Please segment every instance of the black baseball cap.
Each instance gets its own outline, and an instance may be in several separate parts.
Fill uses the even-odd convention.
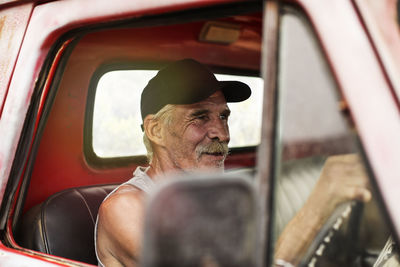
[[[172,63],[159,71],[148,83],[141,93],[141,113],[143,121],[148,114],[155,114],[167,104],[191,104],[202,101],[210,96],[220,89],[224,95],[227,102],[240,102],[249,98],[251,94],[251,90],[249,86],[242,82],[236,81],[218,81],[212,72],[204,65],[192,59],[184,59]]]

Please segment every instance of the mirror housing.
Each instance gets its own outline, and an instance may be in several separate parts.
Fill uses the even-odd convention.
[[[228,266],[232,267],[239,266],[255,266],[257,221],[256,216],[256,200],[253,187],[249,179],[227,175],[210,174],[212,175],[190,175],[177,179],[173,179],[156,190],[150,197],[147,208],[142,258],[142,266],[150,267],[157,266]]]

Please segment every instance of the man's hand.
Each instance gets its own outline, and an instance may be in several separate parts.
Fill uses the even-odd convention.
[[[347,155],[333,156],[327,159],[324,166],[319,179],[305,204],[288,224],[279,238],[275,250],[275,259],[280,259],[293,264],[297,264],[312,241],[326,220],[333,212],[338,205],[344,202],[352,200],[358,200],[364,202],[368,202],[372,197],[369,187],[368,177],[359,156],[352,154]]]
[[[367,202],[371,200],[372,196],[369,190],[369,186],[368,177],[359,156],[355,154],[349,154],[347,155],[342,155],[329,157],[326,161],[319,179],[307,201],[306,206],[311,209],[316,211],[320,217],[321,220],[325,220],[334,210],[338,204],[352,200],[358,200],[363,202]]]

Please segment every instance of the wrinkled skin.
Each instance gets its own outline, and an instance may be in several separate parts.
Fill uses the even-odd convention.
[[[228,119],[230,112],[222,93],[218,91],[203,101],[194,104],[186,105],[177,105],[173,113],[171,121],[168,125],[161,125],[159,131],[160,137],[155,133],[151,136],[152,132],[150,131],[149,138],[153,138],[152,142],[157,144],[154,148],[155,155],[151,164],[152,169],[159,174],[177,171],[205,171],[209,170],[222,172],[224,167],[224,161],[228,152],[227,145],[230,139],[228,124]],[[157,125],[149,124],[149,127],[157,128]]]

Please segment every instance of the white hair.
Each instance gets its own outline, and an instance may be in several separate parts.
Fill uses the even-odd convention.
[[[165,106],[154,115],[152,119],[155,120],[160,120],[164,125],[168,125],[171,123],[172,119],[172,111],[174,110],[175,106],[176,105],[168,104]],[[147,151],[147,159],[150,164],[153,158],[153,145],[149,138],[147,136],[145,131],[144,130],[143,141]]]

